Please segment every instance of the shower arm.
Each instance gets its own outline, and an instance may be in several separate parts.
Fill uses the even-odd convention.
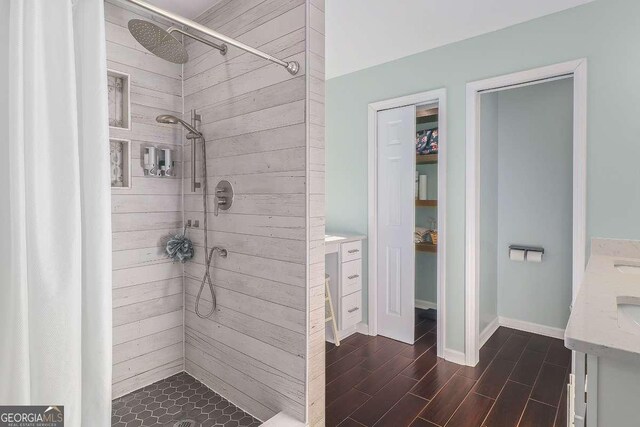
[[[290,74],[295,75],[299,70],[299,63],[295,61],[286,62],[236,40],[224,35],[196,22],[160,8],[141,0],[123,0],[129,3],[133,4],[172,21],[217,39],[223,42],[275,63],[286,68]],[[190,37],[194,36],[191,34],[185,34]]]
[[[170,33],[177,32],[186,36],[216,49],[220,51],[220,54],[225,55],[227,52],[227,48],[226,44],[216,44],[198,36],[189,33],[177,27],[171,27],[166,30]]]

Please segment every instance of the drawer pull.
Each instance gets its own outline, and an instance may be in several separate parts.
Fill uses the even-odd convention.
[[[361,250],[357,249],[353,249],[346,251],[350,254],[357,253]]]
[[[360,307],[355,307],[353,308],[348,310],[348,313],[352,313],[360,309],[358,308]]]
[[[347,276],[349,277],[347,278],[351,280],[359,277],[359,274],[356,274],[354,275]]]

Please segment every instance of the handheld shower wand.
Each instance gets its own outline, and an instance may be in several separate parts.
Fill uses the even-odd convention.
[[[202,187],[204,238],[204,252],[205,272],[201,282],[199,291],[196,298],[195,309],[196,314],[202,318],[208,318],[215,312],[216,306],[216,297],[213,282],[210,271],[211,266],[215,253],[219,254],[222,258],[226,258],[228,254],[227,250],[219,247],[212,247],[209,251],[208,244],[208,206],[207,199],[208,193],[207,180],[206,143],[203,134],[196,129],[200,120],[200,115],[194,110],[191,111],[191,124],[187,123],[183,120],[171,115],[163,115],[157,116],[156,121],[160,123],[173,124],[180,124],[188,130],[186,138],[190,140],[192,145],[191,156],[192,192],[196,192],[196,189]],[[202,183],[196,182],[195,176],[196,172],[196,145],[198,140],[202,141],[203,169],[203,178]],[[210,311],[205,314],[201,313],[199,307],[202,293],[206,284],[209,287],[212,299],[212,305]]]

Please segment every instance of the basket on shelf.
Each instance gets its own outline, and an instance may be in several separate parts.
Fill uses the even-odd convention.
[[[429,230],[429,234],[431,239],[432,244],[437,245],[438,241],[438,234],[437,230]]]

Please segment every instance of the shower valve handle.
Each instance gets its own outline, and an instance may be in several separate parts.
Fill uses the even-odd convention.
[[[217,216],[220,210],[228,210],[231,206],[233,202],[233,195],[234,197],[233,189],[231,185],[228,181],[224,180],[219,182],[215,189],[214,206],[214,215]]]

